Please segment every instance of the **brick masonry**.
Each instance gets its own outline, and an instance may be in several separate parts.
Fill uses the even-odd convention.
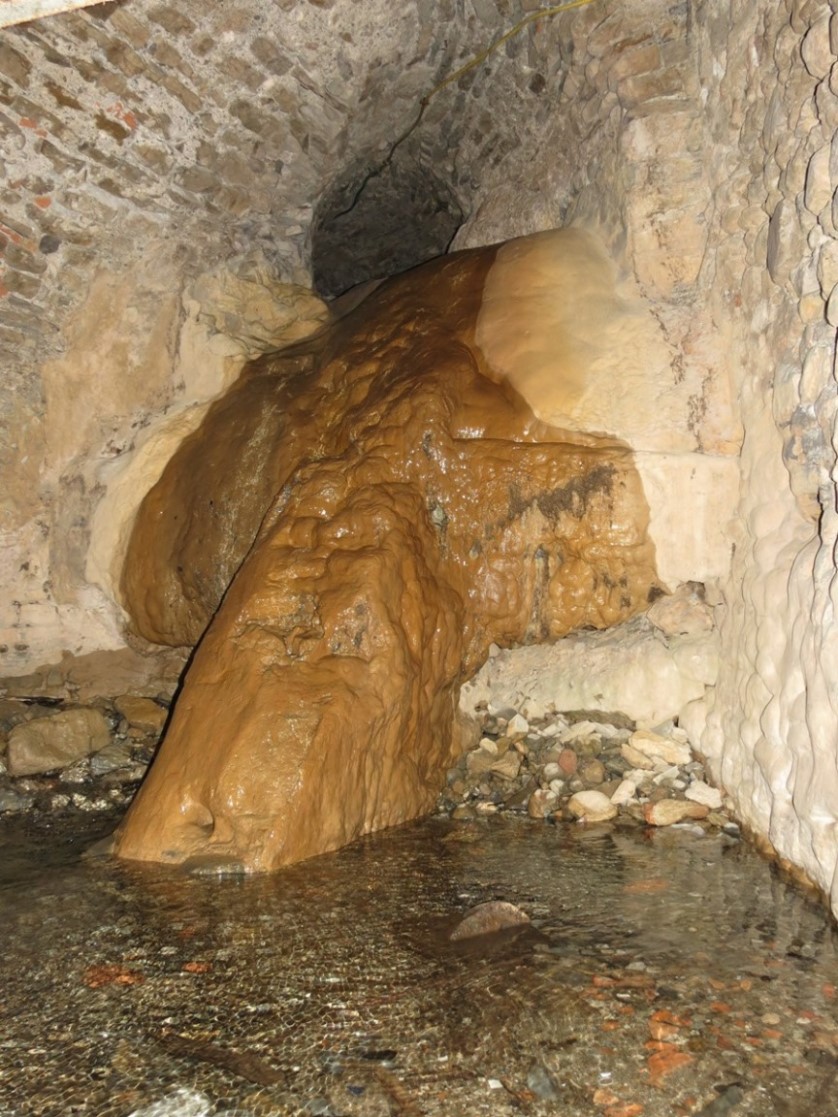
[[[625,177],[627,126],[671,113],[685,149],[659,169],[656,148],[630,153],[630,172],[638,183],[664,174],[652,193],[664,196],[671,213],[630,213],[629,187],[597,196],[595,219],[609,229],[634,228],[649,240],[646,271],[653,292],[696,298],[695,267],[705,232],[694,222],[706,189],[696,138],[695,59],[687,45],[688,5],[601,0],[557,18],[535,21],[482,63],[434,95],[417,125],[422,97],[537,6],[529,0],[410,0],[395,11],[387,0],[243,2],[124,0],[42,20],[0,32],[0,358],[7,373],[0,381],[0,517],[11,602],[0,614],[0,675],[29,670],[45,652],[34,631],[75,610],[72,631],[85,626],[85,555],[109,460],[127,452],[190,393],[177,366],[184,307],[213,272],[309,284],[313,246],[319,268],[341,269],[335,288],[360,280],[444,251],[459,222],[475,230],[501,199],[505,212],[493,235],[503,237],[563,223],[596,184]],[[235,333],[225,309],[201,305],[202,318]],[[77,654],[84,644],[58,628],[54,648]],[[551,149],[549,170],[527,174],[533,152]],[[116,616],[92,641],[118,642]],[[345,207],[352,212],[334,222],[327,242],[320,228]]]

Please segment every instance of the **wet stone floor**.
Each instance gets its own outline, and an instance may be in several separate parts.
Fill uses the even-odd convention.
[[[77,820],[75,833],[35,830],[31,821],[3,822],[0,867],[0,1116],[197,1117],[210,1114],[411,1117],[529,1114],[574,1117],[833,1117],[838,1111],[838,953],[829,915],[734,835],[691,828],[651,829],[621,821],[594,826],[495,816],[460,823],[438,817],[379,835],[267,878],[188,877],[174,870],[81,859],[81,850],[114,820]],[[448,937],[465,912],[489,899],[511,902],[530,916],[531,924],[459,942]]]

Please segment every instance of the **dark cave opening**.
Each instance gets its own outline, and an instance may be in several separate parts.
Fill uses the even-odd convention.
[[[412,155],[396,154],[380,167],[357,169],[326,194],[318,208],[312,231],[312,270],[314,288],[324,297],[333,298],[362,283],[397,274],[446,252],[466,216],[462,204],[453,191],[434,171]]]

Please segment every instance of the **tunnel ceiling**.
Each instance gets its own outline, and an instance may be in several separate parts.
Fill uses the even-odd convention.
[[[153,247],[174,259],[181,276],[259,255],[280,278],[311,282],[312,222],[320,288],[331,294],[380,271],[398,270],[444,250],[469,207],[482,174],[510,151],[527,127],[537,129],[545,118],[562,68],[558,20],[530,26],[484,63],[439,93],[416,126],[422,97],[528,12],[526,0],[412,0],[394,8],[387,0],[241,0],[234,6],[223,0],[119,0],[0,31],[0,127],[3,133],[2,343],[13,348],[17,367],[60,344],[61,321],[86,293],[96,269],[125,269]],[[390,166],[376,174],[395,143],[407,132]]]
[[[380,167],[361,167],[348,181],[348,187],[330,192],[323,197],[314,219],[311,242],[311,265],[315,290],[327,297],[337,296],[357,284],[383,276],[396,274],[446,251],[463,220],[463,211],[456,196],[449,186],[415,155],[405,155],[399,150]]]

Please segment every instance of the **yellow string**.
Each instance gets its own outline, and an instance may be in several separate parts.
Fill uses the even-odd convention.
[[[567,2],[534,11],[520,21],[485,49],[440,82],[427,93],[420,102],[424,106],[442,89],[482,63],[489,56],[531,23],[541,19],[553,17],[567,11],[586,6],[595,0],[567,0]]]

